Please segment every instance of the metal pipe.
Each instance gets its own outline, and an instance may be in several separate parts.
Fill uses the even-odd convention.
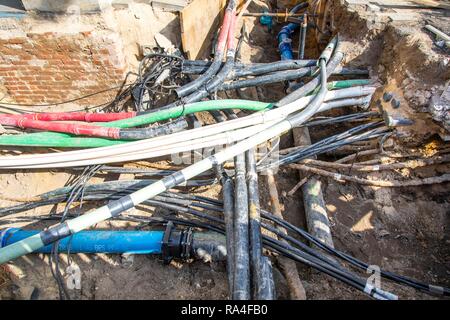
[[[303,16],[303,20],[301,25],[299,42],[298,57],[300,59],[304,59],[305,53],[306,39],[308,24],[307,14],[305,13]]]

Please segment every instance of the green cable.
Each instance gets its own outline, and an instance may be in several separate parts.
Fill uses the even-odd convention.
[[[353,80],[349,80],[335,81],[329,82],[327,86],[328,90],[332,90],[343,89],[355,86],[361,86],[368,85],[370,84],[370,80],[364,79],[357,79]],[[317,94],[320,89],[320,87],[318,88],[308,94],[309,95]]]
[[[272,104],[248,100],[239,100],[227,99],[225,100],[211,100],[190,104],[177,106],[169,109],[157,111],[127,119],[107,123],[103,126],[112,127],[126,128],[139,126],[175,118],[189,114],[205,111],[232,109],[237,109],[253,111],[260,111],[272,107]]]
[[[253,111],[260,111],[272,107],[272,103],[265,103],[256,101],[227,99],[223,100],[212,100],[178,106],[169,109],[157,111],[131,118],[114,121],[106,123],[94,123],[97,125],[106,127],[129,128],[153,123],[179,117],[188,114],[205,111],[229,109],[239,109]],[[102,147],[126,143],[131,141],[125,140],[114,140],[102,138],[79,137],[68,134],[55,132],[38,132],[38,133],[4,136],[0,136],[0,145],[42,147],[67,148],[89,148]],[[370,85],[370,80],[346,80],[330,82],[328,85],[329,90],[341,89],[356,86]],[[314,94],[314,91],[309,94]]]
[[[237,109],[253,111],[259,111],[273,107],[271,103],[266,103],[255,101],[226,99],[228,100],[213,100],[177,106],[166,110],[160,110],[131,118],[104,123],[93,123],[96,125],[106,127],[128,128],[151,124],[157,122],[175,118],[188,114],[205,111],[232,109]],[[0,136],[0,145],[29,146],[39,147],[78,148],[89,148],[109,146],[129,142],[128,140],[116,140],[101,138],[79,137],[64,133],[52,132],[40,132],[38,133],[27,134],[12,136]]]

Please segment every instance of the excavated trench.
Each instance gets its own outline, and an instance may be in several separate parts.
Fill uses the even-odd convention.
[[[372,265],[425,282],[450,286],[449,267],[450,223],[449,182],[424,186],[384,188],[349,182],[343,183],[324,177],[320,177],[334,243],[336,248]],[[351,11],[340,1],[334,1],[329,13],[329,27],[340,34],[344,46],[346,66],[369,68],[371,80],[379,85],[370,107],[377,111],[385,91],[394,92],[402,98],[401,115],[414,120],[413,126],[400,128],[383,142],[385,151],[365,156],[363,151],[379,148],[378,141],[365,142],[318,156],[318,160],[335,161],[349,155],[356,155],[350,163],[372,162],[381,165],[390,161],[389,155],[413,154],[428,157],[448,151],[448,145],[443,141],[442,126],[426,111],[432,98],[442,94],[450,75],[448,64],[449,56],[435,48],[429,35],[423,32],[419,24],[386,24],[366,17],[363,11]],[[71,297],[79,299],[224,299],[228,298],[226,269],[223,262],[210,262],[194,261],[187,263],[175,261],[166,267],[157,257],[135,256],[132,262],[118,255],[89,255],[80,254],[70,256],[82,271],[81,290],[70,290]],[[38,254],[24,257],[0,268],[0,298],[5,299],[58,299],[58,289],[50,270],[48,257]],[[67,184],[74,175],[70,172],[20,171],[0,173],[1,196],[25,197],[49,191]],[[245,62],[271,62],[279,59],[275,36],[283,24],[277,24],[271,33],[253,17],[243,17],[243,23],[248,33],[240,50],[240,61]],[[282,211],[285,219],[297,226],[307,228],[301,191],[294,189],[303,177],[297,170],[283,167],[275,176]],[[366,296],[327,276],[297,263],[298,271],[308,299],[366,299]],[[423,167],[367,172],[359,176],[372,180],[394,180],[421,179],[449,173],[448,163]],[[243,98],[276,101],[284,96],[285,84],[278,84],[242,90],[238,94]],[[434,299],[428,295],[383,279],[382,287],[398,294],[400,299]],[[310,128],[312,143],[350,128],[348,123]],[[288,285],[276,258],[272,256],[277,297],[281,299],[289,299]],[[261,208],[271,210],[269,190],[265,177],[260,176]],[[199,187],[189,192],[215,198],[220,197],[221,186]],[[314,36],[309,33],[306,49],[306,58],[316,58],[320,48]],[[28,211],[26,216],[35,216],[51,212],[59,212],[63,205],[42,207]],[[96,228],[134,228],[135,223],[111,221],[98,224]],[[93,183],[136,177],[132,175],[111,174],[91,179]],[[155,163],[139,162],[136,167],[166,168],[171,166],[170,161],[163,160]],[[44,222],[29,223],[15,223],[14,226],[39,229],[52,224]],[[291,133],[281,138],[280,149],[293,147],[295,143]],[[261,12],[264,8],[264,1],[254,1],[248,8],[248,12]],[[61,255],[61,269],[64,274],[68,265],[67,256]],[[0,217],[2,227],[11,226],[9,219],[14,217]],[[359,174],[351,167],[340,173],[352,176]],[[356,109],[348,108],[341,111],[335,111],[331,114],[336,116]],[[0,206],[9,206],[17,203],[1,199]],[[150,214],[142,208],[135,208],[132,213]],[[96,206],[92,202],[83,206],[83,211]],[[293,47],[298,46],[295,33]]]

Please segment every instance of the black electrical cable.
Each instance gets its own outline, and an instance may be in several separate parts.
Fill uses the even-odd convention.
[[[384,134],[384,130],[379,131],[376,129],[357,135],[359,132],[373,127],[377,123],[368,123],[353,128],[320,141],[308,147],[296,150],[282,157],[276,162],[270,163],[270,167],[295,162],[311,156],[334,150],[344,145],[377,137]],[[37,206],[42,206],[64,201],[66,196],[70,189],[68,186],[64,188],[58,189],[39,196],[40,202],[23,203],[9,208],[0,208],[0,215],[18,212],[35,208]],[[85,189],[87,193],[106,191],[117,192],[128,189],[129,191],[136,190],[139,188],[155,181],[146,179],[148,180],[134,180],[130,181],[124,180],[106,182],[101,184],[87,185]],[[189,180],[186,186],[205,186],[216,182],[215,178],[208,180]],[[127,173],[132,172],[137,173],[130,168],[113,168],[106,167],[105,170],[112,170],[112,172]],[[263,171],[268,168],[268,164],[263,166],[258,166],[258,171]],[[106,166],[102,166],[99,170],[100,172]],[[368,116],[373,113],[367,113]],[[162,171],[162,173],[170,173]]]
[[[306,9],[309,5],[310,4],[306,1],[307,2],[303,2],[299,3],[292,8],[289,13],[290,15],[295,14],[299,11],[303,9]]]
[[[281,107],[299,99],[305,96],[309,93],[313,91],[321,82],[322,77],[319,75],[298,89],[292,92],[277,102],[275,106]],[[335,39],[335,45],[334,52],[326,67],[325,74],[330,76],[343,60],[343,53],[341,50],[341,45],[340,41],[337,36]]]
[[[200,88],[204,84],[214,77],[215,74],[217,73],[221,66],[224,52],[220,46],[224,44],[219,41],[218,40],[215,51],[214,59],[208,70],[201,75],[193,81],[187,84],[182,87],[176,89],[175,91],[179,97],[184,97],[194,92]],[[226,15],[230,15],[234,13],[238,3],[234,0],[229,0],[226,10]],[[223,25],[222,28],[227,27]],[[230,18],[234,20],[234,17]]]
[[[344,253],[338,251],[324,244],[303,230],[292,225],[285,221],[280,219],[265,211],[262,211],[263,218],[270,220],[301,235],[307,240],[312,242],[319,247],[336,256],[345,260],[362,269],[367,269],[369,265],[358,260]],[[434,288],[434,291],[441,290],[440,287],[421,283],[417,281],[393,274],[385,271],[381,271],[381,274],[388,279],[402,283],[428,293],[434,293],[430,288]],[[297,240],[289,236],[279,233],[272,227],[264,223],[263,224],[264,228],[291,242],[293,242],[303,250],[307,251],[309,254],[313,255],[327,263],[333,264],[337,266],[335,262],[325,256],[318,254],[317,251],[306,246]],[[207,198],[197,200],[202,200],[219,205],[221,201]],[[450,292],[448,288],[442,288],[442,292],[448,296]],[[220,209],[216,206],[213,211],[220,211]]]
[[[234,289],[233,285],[234,281],[235,252],[234,231],[234,217],[235,213],[234,206],[234,184],[232,180],[226,173],[222,166],[218,166],[216,169],[217,171],[217,175],[220,179],[222,186],[223,208],[223,214],[226,233],[227,262],[227,268],[228,284],[229,288],[230,298],[232,298],[233,293]],[[201,200],[206,201],[210,204],[212,202],[201,198],[197,200]],[[214,203],[217,208],[218,203]]]
[[[264,280],[265,275],[264,261],[262,253],[262,238],[261,231],[259,191],[258,184],[258,177],[256,169],[255,149],[253,148],[246,152],[246,161],[249,208],[249,230],[251,266],[251,271],[253,287],[253,299],[274,299],[265,295],[268,292],[273,291],[265,287],[270,283]]]
[[[337,268],[324,262],[285,243],[280,242],[276,240],[266,236],[264,236],[264,242],[271,244],[279,251],[287,256],[295,259],[300,262],[304,263],[323,272],[344,282],[364,292],[365,284],[364,280],[360,279],[355,275],[345,270]],[[206,215],[205,218],[211,221],[217,222],[219,219]],[[375,292],[371,292],[373,297],[373,295]]]
[[[292,231],[301,236],[306,240],[309,241],[318,247],[324,250],[328,253],[333,255],[345,261],[350,263],[355,266],[364,270],[368,270],[369,264],[363,262],[349,255],[327,245],[322,242],[305,231],[265,211],[261,213],[263,217],[272,221]],[[429,293],[435,293],[429,288],[438,288],[438,286],[431,285],[427,284],[402,276],[387,271],[379,270],[382,276],[393,281],[407,285],[424,292]],[[444,288],[440,287],[443,289],[439,289],[444,295],[449,296],[450,294],[450,288]]]
[[[129,84],[123,85],[119,85],[107,88],[102,90],[96,91],[92,93],[75,98],[54,103],[38,104],[15,103],[9,102],[2,102],[0,99],[0,106],[3,107],[3,105],[10,106],[20,106],[39,107],[43,107],[54,106],[75,102],[81,100],[100,94],[125,87],[129,87],[133,85],[134,84]],[[22,110],[25,111],[30,112],[30,110]],[[32,111],[33,113],[38,111]],[[10,108],[14,111],[15,109]]]
[[[140,62],[138,70],[138,79],[136,84],[132,90],[132,94],[134,101],[135,107],[139,114],[145,113],[157,107],[155,102],[160,101],[160,97],[170,98],[172,92],[170,88],[177,88],[183,79],[181,72],[181,64],[184,59],[182,56],[164,54],[162,53],[152,53],[145,56]]]
[[[315,155],[317,155],[337,149],[345,145],[351,144],[360,141],[368,140],[379,137],[385,134],[388,129],[383,127],[381,128],[372,128],[381,125],[381,122],[370,122],[370,123],[361,125],[350,129],[342,133],[334,135],[313,144],[307,147],[298,149],[280,157],[279,159],[263,166],[258,167],[258,171],[263,171],[275,167],[297,162]],[[364,130],[368,130],[360,134],[356,134]]]
[[[139,140],[146,139],[159,136],[167,135],[178,132],[182,131],[188,127],[188,123],[184,117],[180,117],[168,123],[153,127],[137,129],[133,128],[134,129],[119,129],[119,139],[124,140]]]
[[[250,291],[250,259],[249,255],[250,251],[249,234],[249,217],[248,196],[248,192],[246,180],[246,171],[245,154],[240,154],[234,158],[234,166],[235,172],[234,181],[235,185],[234,194],[234,222],[233,226],[234,230],[234,262],[235,264],[233,269],[234,273],[233,280],[233,293],[232,298],[235,300],[249,300],[251,296]],[[236,119],[237,117],[232,110],[228,110],[227,116],[231,119]]]
[[[285,221],[278,219],[265,211],[262,211],[262,217],[278,224],[286,228],[298,233],[307,240],[312,242],[328,252],[334,254],[361,268],[365,268],[368,265],[354,258],[322,244],[321,242],[310,235],[305,231],[294,226]],[[398,276],[388,272],[382,271],[381,274],[385,277],[394,281],[399,282],[423,291],[427,293],[432,293],[441,288],[440,287],[424,284],[404,277]],[[212,203],[219,205],[221,202],[217,200],[202,197],[197,201],[204,201],[208,203]],[[191,195],[180,194],[171,194],[174,196],[185,197],[191,198]],[[450,290],[446,288],[442,288],[443,294],[448,295]],[[330,260],[320,256],[317,256],[326,262]],[[211,220],[209,216],[202,215],[201,217]],[[274,232],[273,228],[269,226],[267,230]],[[292,242],[292,237],[286,237],[287,240]],[[176,206],[171,206],[171,209],[180,209]],[[220,211],[216,205],[215,211]],[[309,253],[313,252],[312,249],[308,249]],[[297,240],[293,241],[298,246]],[[155,204],[161,205],[160,201]],[[214,218],[215,223],[219,221]],[[300,249],[305,249],[302,245]],[[195,209],[193,213],[197,213]],[[264,227],[268,226],[266,223]],[[120,195],[116,196],[120,198]],[[429,288],[435,288],[432,290]]]
[[[197,81],[190,82],[187,86],[180,88],[177,94],[183,96],[181,102],[182,104],[197,102],[211,94],[215,91],[217,87],[221,85],[232,71],[234,66],[235,54],[235,48],[233,47],[227,49],[227,54],[226,52],[227,59],[220,72],[211,78],[206,80],[204,87],[202,82],[197,88],[195,85],[188,86],[191,84],[195,84]],[[135,140],[149,138],[150,130],[162,130],[162,127],[155,127],[157,128],[135,129],[121,129],[119,132],[119,138],[126,140]],[[169,124],[171,130],[175,129],[174,131],[161,133],[166,134],[182,130],[188,125],[182,116]],[[235,4],[233,0],[229,2],[229,7],[234,8]],[[192,93],[187,96],[184,95],[193,88],[195,88]],[[177,103],[173,103],[160,109],[168,108],[173,105],[177,105]],[[210,70],[214,67],[211,67],[207,70]],[[230,43],[234,43],[231,40]],[[215,60],[213,64],[217,61]]]
[[[304,13],[302,22],[300,26],[299,46],[298,49],[298,58],[300,59],[304,59],[305,54],[306,40],[308,26],[307,19],[307,13]]]
[[[123,180],[111,181],[98,184],[88,184],[84,186],[84,190],[85,198],[91,197],[92,198],[97,194],[114,194],[122,192],[130,193],[138,190],[159,180],[144,179],[146,180]],[[68,201],[72,198],[72,187],[63,187],[38,196],[39,200],[37,201],[33,201],[25,202],[15,206],[0,208],[0,217],[33,209],[39,207],[58,203]],[[192,187],[207,186],[216,182],[216,178],[209,180],[188,180],[185,187]]]
[[[227,80],[232,80],[236,78],[248,76],[256,76],[275,72],[305,68],[317,67],[317,60],[283,60],[269,63],[252,63],[248,64],[240,63],[235,63],[232,73],[227,78]],[[203,74],[211,64],[210,62],[199,60],[184,60],[181,66],[181,72],[185,74]]]
[[[99,170],[98,172],[112,173],[121,174],[132,174],[148,176],[164,176],[172,174],[177,171],[171,170],[164,170],[148,168],[139,168],[123,167],[109,166],[103,165]],[[79,168],[71,168],[71,170],[76,171],[82,170]]]
[[[61,218],[60,223],[64,222],[67,218],[68,212],[73,202],[80,199],[80,205],[79,207],[81,210],[83,201],[84,191],[86,184],[95,174],[101,166],[97,164],[96,166],[86,167],[82,175],[79,176],[77,181],[70,187],[71,191],[69,196],[63,213]],[[70,300],[70,295],[63,281],[59,266],[59,259],[58,250],[60,241],[59,240],[52,244],[52,247],[50,257],[50,266],[53,276],[57,282],[59,291],[60,299],[63,300],[67,299]],[[70,246],[72,235],[69,239],[68,250],[68,263],[70,266]],[[53,270],[53,261],[55,265]]]
[[[364,120],[379,116],[380,114],[376,112],[372,112],[368,112],[356,113],[352,114],[348,114],[340,116],[334,117],[315,117],[306,123],[298,127],[310,127],[322,125],[337,124],[343,122],[359,120]]]
[[[295,70],[290,70],[277,72],[266,75],[260,76],[254,78],[243,80],[238,80],[227,83],[222,84],[217,90],[224,91],[238,89],[247,87],[251,87],[258,86],[291,80],[292,80],[311,75],[311,69],[307,68],[303,68]]]
[[[339,270],[335,270],[328,266],[319,264],[319,263],[310,261],[311,257],[307,256],[297,249],[291,246],[285,244],[281,245],[274,239],[264,236],[264,241],[266,244],[287,256],[293,258],[298,261],[304,263],[324,272],[353,286],[359,289],[358,287],[347,278],[351,278],[346,272]],[[190,209],[186,210],[185,208],[179,211],[180,207],[176,206],[169,206],[168,208],[179,212],[189,214],[217,223],[224,223],[221,219],[213,217],[209,215],[201,214],[195,210]],[[212,225],[209,223],[199,223],[193,220],[185,221],[181,219],[165,218],[168,220],[177,220],[190,226],[198,226],[223,233],[225,232],[220,226]],[[142,222],[149,218],[144,217],[132,220]],[[157,219],[160,224],[162,219]],[[147,203],[151,205],[155,203],[149,202]],[[157,204],[161,206],[161,203]]]
[[[362,262],[323,243],[305,231],[283,220],[278,218],[271,214],[263,210],[262,213],[262,217],[278,224],[281,226],[297,233],[307,240],[310,241],[320,248],[344,260],[361,269],[366,270],[370,266],[366,263]],[[450,289],[426,284],[401,276],[381,270],[381,275],[388,279],[407,285],[424,292],[431,294],[441,291],[445,295],[450,295]],[[269,231],[300,247],[300,249],[305,251],[309,254],[314,256],[319,259],[336,267],[340,267],[334,260],[330,259],[326,256],[320,254],[315,250],[309,247],[295,239],[283,233],[278,232],[278,230],[263,222],[262,226]],[[206,199],[210,202],[215,202],[216,206],[221,202],[212,199]],[[219,211],[217,206],[213,209]]]

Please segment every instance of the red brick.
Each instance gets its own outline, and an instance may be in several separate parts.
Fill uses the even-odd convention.
[[[8,38],[7,43],[12,44],[22,44],[26,42],[26,38],[11,38],[13,39],[9,39]]]
[[[52,77],[47,75],[37,74],[36,77],[37,80],[52,80]]]
[[[28,65],[28,62],[24,61],[20,61],[20,60],[18,61],[14,61],[10,62],[14,65],[18,65],[19,66],[24,65]]]

